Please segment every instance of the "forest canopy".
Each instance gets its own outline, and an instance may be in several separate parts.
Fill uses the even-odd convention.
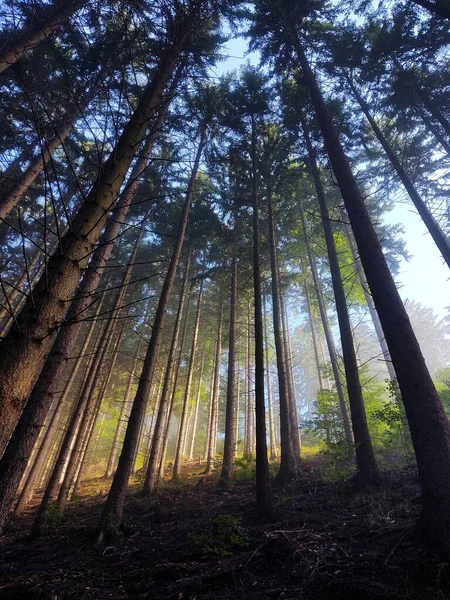
[[[447,562],[450,555],[450,318],[412,297],[404,301],[397,286],[402,265],[422,249],[405,245],[403,224],[392,217],[404,202],[418,215],[445,268],[450,267],[450,83],[448,66],[450,3],[446,0],[254,0],[250,3],[230,0],[2,0],[0,15],[0,528],[5,534],[19,522],[36,538],[50,535],[76,503],[85,502],[92,482],[101,481],[101,497],[91,546],[108,549],[126,529],[127,499],[134,492],[152,502],[168,489],[181,489],[194,479],[199,494],[207,484],[232,496],[239,483],[249,480],[253,510],[262,523],[276,522],[280,491],[301,483],[315,464],[348,483],[355,494],[379,494],[393,473],[408,473],[419,499],[415,516],[422,541]],[[248,544],[235,523],[218,519],[218,555]],[[248,49],[238,69],[227,70],[236,38]],[[210,539],[190,536],[193,546],[209,547]],[[229,526],[236,537],[229,545]]]

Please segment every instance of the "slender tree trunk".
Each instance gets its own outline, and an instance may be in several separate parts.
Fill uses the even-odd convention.
[[[256,502],[258,514],[264,518],[272,519],[274,509],[270,478],[267,448],[264,377],[264,343],[262,305],[262,289],[260,259],[260,229],[258,183],[257,148],[257,136],[255,114],[251,115],[251,148],[252,182],[253,230],[253,271],[255,338],[255,400],[256,434]]]
[[[304,290],[307,308],[311,331],[311,335],[313,344],[313,348],[316,366],[319,385],[319,389],[324,389],[323,380],[320,366],[321,366],[319,355],[318,345],[317,340],[317,334],[313,316],[310,296],[307,283],[306,281],[304,285]]]
[[[194,453],[196,434],[197,430],[198,416],[200,403],[202,384],[203,374],[204,368],[205,350],[204,346],[203,350],[200,369],[196,401],[194,415],[192,429],[192,433],[190,445],[189,455],[189,459],[191,462],[194,458]]]
[[[180,422],[178,440],[174,459],[173,480],[179,479],[181,472],[181,458],[186,436],[186,419],[188,410],[191,391],[194,368],[197,350],[197,345],[202,301],[204,280],[201,278],[197,302],[197,307],[190,356],[187,374],[187,378]]]
[[[127,414],[129,411],[129,405],[133,381],[136,376],[137,361],[139,359],[142,341],[142,337],[140,335],[132,367],[130,371],[128,379],[117,425],[108,461],[104,478],[110,479],[114,471],[120,442],[124,431]],[[146,322],[148,317],[148,312],[147,315],[144,322]]]
[[[220,372],[222,349],[222,337],[223,315],[223,307],[222,298],[220,298],[219,305],[219,316],[217,334],[217,338],[214,369],[214,373],[212,385],[211,404],[211,415],[209,431],[209,437],[207,461],[205,472],[209,473],[212,468],[216,453],[217,423],[217,416],[219,396]]]
[[[311,250],[308,236],[304,225],[303,230],[305,243],[315,291],[318,304],[331,364],[343,420],[344,429],[347,442],[350,446],[354,444],[354,437],[348,413],[347,406],[342,383],[340,371],[337,359],[337,354],[324,303],[317,269]],[[304,218],[302,211],[300,211],[302,222]]]
[[[280,289],[279,295],[280,301],[280,306],[282,321],[283,343],[285,348],[286,368],[289,396],[288,394],[290,412],[291,416],[290,420],[292,424],[292,437],[295,457],[298,465],[300,465],[301,438],[300,429],[295,391],[295,387],[293,375],[292,352],[287,314],[285,301]]]
[[[369,292],[367,282],[365,278],[363,269],[361,264],[350,228],[347,228],[346,234],[352,254],[358,278],[360,282],[369,311],[374,327],[383,355],[384,361],[388,371],[389,377],[392,382],[396,382],[396,375],[387,345],[379,318],[374,305],[372,297]]]
[[[83,388],[76,402],[75,407],[69,419],[56,460],[53,465],[49,479],[32,527],[32,536],[38,536],[41,534],[48,506],[53,497],[66,470],[67,464],[80,423],[94,382],[96,373],[103,354],[103,347],[107,342],[110,332],[108,325],[113,325],[110,320],[102,331],[98,342],[96,351],[92,358],[84,383]]]
[[[375,484],[380,480],[369,432],[360,381],[358,365],[353,340],[353,334],[348,311],[345,291],[343,283],[326,201],[313,147],[310,138],[306,123],[303,121],[304,138],[308,150],[310,167],[318,199],[323,229],[325,237],[338,319],[346,378],[355,445],[358,476],[362,485]],[[302,215],[302,223],[306,232],[306,227],[303,212]]]
[[[212,407],[214,382],[215,366],[215,357],[216,355],[217,339],[214,348],[214,353],[212,367],[212,372],[210,380],[210,388],[208,410],[208,414],[206,426],[205,439],[205,445],[203,459],[206,464],[207,462],[210,451],[211,428],[212,426]]]
[[[0,462],[0,530],[4,525],[6,521],[22,476],[25,470],[34,445],[39,435],[39,429],[35,432],[36,424],[31,420],[29,411],[24,411],[13,435]],[[48,449],[54,441],[53,428],[55,423],[59,421],[62,410],[65,405],[72,384],[81,365],[82,359],[89,345],[94,330],[95,318],[98,315],[106,295],[105,291],[95,313],[94,318],[80,352],[80,357],[77,361],[67,382],[63,393],[56,407],[48,428],[20,496],[15,512],[16,516],[22,512],[25,503],[30,495],[32,488],[46,458]]]
[[[266,344],[265,361],[266,359],[266,372],[268,396],[268,406],[269,428],[270,452],[270,460],[276,460],[278,456],[275,435],[275,429],[273,413],[273,401],[272,386],[269,365],[269,341],[267,329],[266,299],[264,295],[263,311],[264,315],[264,333]]]
[[[252,453],[252,444],[251,440],[252,436],[251,427],[252,423],[251,418],[251,325],[250,304],[248,305],[247,322],[246,349],[246,362],[245,381],[246,385],[245,400],[245,441],[244,456],[249,457]]]
[[[239,362],[240,350],[237,357],[236,372],[237,379],[236,384],[236,408],[235,431],[235,436],[234,457],[237,457],[239,449],[240,437],[240,410],[241,404],[240,399],[241,395],[240,391],[241,387],[241,379],[240,364]]]
[[[181,370],[181,364],[184,353],[184,348],[186,339],[187,327],[189,316],[191,297],[190,293],[187,300],[186,313],[184,321],[180,347],[178,357],[170,403],[168,409],[167,417],[165,425],[162,447],[158,456],[159,466],[159,470],[156,477],[155,490],[156,492],[157,490],[163,474],[170,431],[170,426],[178,388],[178,381]]]
[[[175,389],[178,377],[177,374],[174,382],[173,372],[176,360],[176,354],[180,332],[180,327],[188,291],[188,286],[190,266],[190,252],[186,252],[186,258],[183,281],[181,287],[180,296],[167,363],[161,397],[157,414],[148,465],[146,471],[143,490],[145,494],[149,494],[154,493],[157,483],[159,468],[158,458],[161,458],[161,451],[163,443],[164,431],[166,423],[168,430],[169,410],[169,399],[171,396],[171,391]],[[184,339],[185,327],[182,338]],[[188,315],[186,312],[186,324]]]
[[[444,136],[422,107],[417,105],[412,107],[414,111],[418,114],[420,118],[423,122],[425,126],[431,133],[436,139],[446,153],[450,155],[450,143],[446,140]]]
[[[86,266],[92,250],[104,226],[109,211],[116,199],[137,149],[144,136],[149,120],[161,106],[164,89],[175,68],[179,56],[189,36],[192,25],[190,14],[177,31],[179,36],[162,55],[159,68],[143,93],[139,104],[122,133],[115,148],[102,167],[98,178],[72,222],[71,229],[61,238],[60,251],[51,257],[41,278],[16,319],[16,323],[1,343],[2,359],[0,365],[0,451],[4,449],[18,420],[27,399],[38,377],[54,339],[55,326],[62,322],[68,304],[72,299],[82,272]]]
[[[22,513],[25,506],[32,497],[33,488],[36,478],[42,467],[43,463],[47,456],[50,448],[54,441],[54,434],[61,417],[63,408],[66,404],[69,393],[83,361],[83,358],[90,344],[96,323],[96,319],[100,312],[106,297],[106,290],[105,290],[94,314],[81,350],[64,388],[64,390],[56,406],[46,432],[22,490],[18,501],[14,511],[14,515],[18,516]],[[0,482],[2,481],[2,471],[3,467],[7,462],[0,461]],[[17,477],[21,469],[12,464],[12,469]],[[9,501],[0,498],[0,506],[2,506]],[[8,473],[8,479],[11,484],[13,479]],[[4,486],[0,483],[0,487]]]
[[[58,494],[57,503],[60,517],[63,516],[70,491],[76,477],[77,470],[82,468],[83,460],[91,435],[91,430],[94,426],[97,417],[105,394],[107,389],[118,352],[126,321],[124,320],[115,341],[113,339],[117,323],[116,319],[111,328],[110,336],[105,345],[103,351],[103,355],[98,367],[95,378],[95,387],[91,387],[90,396],[87,402],[72,452],[68,463],[66,472]],[[112,349],[110,358],[107,356],[111,347]]]
[[[113,522],[117,528],[121,526],[126,490],[138,439],[139,428],[144,415],[147,397],[149,393],[161,341],[168,304],[180,258],[190,211],[191,202],[205,140],[205,133],[203,130],[189,183],[183,208],[178,232],[157,309],[147,352],[144,362],[143,369],[129,419],[124,442],[118,466],[101,519],[97,540],[97,544],[102,544]]]
[[[25,31],[21,37],[15,42],[13,41],[10,46],[0,57],[0,73],[4,71],[9,67],[16,62],[28,51],[35,48],[64,22],[67,20],[76,12],[86,4],[86,0],[67,0],[59,4],[47,18],[32,29]]]
[[[383,148],[397,174],[424,223],[448,266],[450,267],[450,245],[446,237],[416,189],[396,155],[377,124],[371,113],[368,105],[362,97],[349,76],[345,77],[355,97],[372,128],[380,144]]]
[[[274,331],[277,363],[280,407],[280,422],[281,456],[280,465],[277,477],[277,483],[284,484],[297,477],[298,473],[297,459],[298,447],[296,453],[294,445],[293,429],[295,425],[292,421],[292,413],[289,398],[289,393],[287,367],[285,348],[283,341],[279,277],[273,208],[271,192],[268,192],[268,209],[269,235],[271,266],[271,281]]]
[[[363,199],[334,126],[332,119],[298,37],[295,41],[297,54],[326,145],[327,150],[348,214],[366,276],[383,329],[396,373],[410,427],[423,493],[423,506],[421,522],[425,533],[448,553],[450,547],[450,426],[438,396],[404,306],[397,289]]]
[[[235,434],[236,406],[235,382],[236,378],[236,333],[237,311],[238,275],[238,260],[236,248],[234,247],[232,261],[230,311],[229,338],[227,391],[225,423],[225,434],[221,480],[226,488],[229,486],[233,477],[234,461]]]

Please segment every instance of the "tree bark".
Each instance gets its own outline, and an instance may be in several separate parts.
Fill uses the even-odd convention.
[[[186,314],[184,322],[178,359],[176,367],[172,393],[167,415],[161,449],[158,458],[159,463],[155,483],[154,491],[156,492],[164,473],[164,468],[170,431],[170,427],[176,395],[181,362],[184,352],[184,347],[186,339],[186,335],[191,297],[189,294],[187,302]]]
[[[366,276],[383,329],[396,373],[410,427],[423,493],[423,507],[421,521],[424,532],[448,553],[450,547],[450,426],[427,368],[416,337],[388,266],[374,228],[329,112],[300,42],[296,35],[293,40],[326,145],[327,150],[348,214]]]
[[[308,315],[310,324],[314,355],[317,371],[318,381],[319,385],[319,389],[323,389],[323,379],[321,371],[321,364],[319,356],[319,352],[318,348],[316,327],[313,316],[310,296],[307,281],[304,285],[304,290],[307,308]]]
[[[264,345],[262,303],[262,288],[260,258],[260,228],[258,182],[257,147],[257,136],[255,115],[251,114],[251,164],[252,186],[253,230],[253,270],[254,304],[255,338],[255,407],[256,429],[256,501],[258,514],[264,519],[272,519],[274,510],[270,478],[267,445],[264,382]]]
[[[315,185],[326,244],[338,319],[348,393],[355,445],[356,459],[359,480],[362,486],[376,484],[380,479],[369,432],[359,376],[359,370],[353,340],[353,334],[347,307],[346,296],[341,274],[327,205],[314,150],[306,123],[303,119],[302,124],[305,142],[308,151],[311,174]],[[305,229],[305,220],[302,212],[302,224]]]
[[[298,473],[297,458],[294,447],[292,413],[289,398],[289,393],[286,356],[282,330],[279,273],[278,269],[273,202],[270,189],[268,195],[268,214],[271,269],[271,282],[274,330],[278,378],[280,410],[280,421],[281,457],[279,469],[277,476],[277,482],[282,485],[297,477]]]
[[[73,485],[77,470],[82,466],[84,454],[90,439],[91,427],[93,427],[106,391],[112,372],[123,333],[126,322],[125,319],[120,328],[120,330],[115,340],[113,339],[117,325],[117,313],[114,312],[113,322],[109,338],[106,342],[103,348],[103,355],[99,363],[94,380],[95,384],[90,391],[90,396],[87,402],[67,467],[65,475],[58,494],[57,503],[60,518],[63,516],[72,485]],[[120,304],[121,306],[123,299],[123,295]],[[108,355],[111,349],[111,356]]]
[[[316,265],[312,254],[305,224],[303,224],[303,231],[305,243],[315,291],[324,332],[328,350],[340,406],[346,439],[349,445],[354,445],[354,437],[348,413],[339,367],[337,360],[337,354],[324,303]],[[304,221],[303,211],[300,211],[302,222]]]
[[[219,302],[219,315],[217,333],[217,337],[213,380],[212,384],[211,403],[211,409],[209,433],[208,453],[205,473],[209,473],[213,466],[213,462],[215,458],[216,452],[217,420],[218,403],[219,397],[220,372],[222,349],[222,337],[223,315],[223,307],[222,296]]]
[[[111,478],[114,471],[121,438],[123,433],[129,407],[129,405],[133,380],[136,376],[136,368],[140,353],[142,341],[142,337],[140,335],[139,338],[135,356],[133,360],[133,364],[129,374],[117,425],[104,477],[107,479]],[[144,322],[144,325],[148,318],[148,310]]]
[[[156,312],[153,328],[138,387],[131,411],[124,442],[117,470],[101,518],[97,540],[97,544],[101,544],[111,529],[112,524],[119,529],[121,524],[126,490],[138,439],[139,430],[143,417],[157,359],[169,300],[180,259],[188,220],[193,193],[205,140],[205,130],[203,129],[189,182],[181,217],[177,236]]]
[[[235,430],[236,408],[235,382],[236,376],[236,333],[237,311],[238,275],[238,260],[236,248],[234,246],[232,260],[230,311],[229,338],[228,359],[227,394],[226,402],[225,433],[223,459],[221,475],[220,479],[225,487],[229,487],[233,477],[234,463]]]
[[[381,349],[383,354],[383,358],[387,368],[390,380],[394,383],[396,380],[396,375],[387,345],[379,318],[374,305],[372,297],[368,290],[368,286],[360,260],[356,250],[354,240],[352,235],[348,227],[347,232],[347,237],[352,254],[358,278],[360,282],[369,311],[379,343]]]
[[[283,343],[285,348],[286,368],[289,396],[289,407],[291,416],[293,445],[295,457],[298,465],[300,465],[301,437],[297,406],[295,394],[295,387],[293,375],[292,352],[289,330],[288,320],[285,300],[280,290],[279,294],[280,300],[280,305],[282,321]]]
[[[204,368],[205,350],[204,346],[203,350],[200,369],[199,376],[199,380],[198,384],[196,401],[194,415],[192,427],[192,433],[190,445],[189,455],[189,459],[191,462],[194,458],[194,452],[196,435],[198,419],[198,415],[201,395],[201,391],[203,375]]]
[[[193,335],[189,362],[187,374],[187,378],[182,408],[177,445],[174,459],[173,480],[179,479],[181,472],[181,459],[186,436],[186,432],[187,426],[186,421],[192,384],[193,375],[197,349],[198,334],[199,328],[204,280],[201,279],[199,289]]]
[[[276,444],[274,419],[273,412],[273,399],[272,388],[269,365],[269,341],[267,329],[266,299],[264,295],[263,309],[264,323],[264,333],[266,344],[265,361],[266,359],[266,372],[268,396],[268,406],[269,428],[270,454],[270,459],[273,460],[277,459],[278,453]]]
[[[158,458],[161,458],[161,448],[163,444],[164,430],[169,417],[169,399],[171,395],[171,390],[176,387],[176,381],[174,381],[173,373],[176,360],[175,358],[177,349],[183,312],[187,296],[190,267],[190,253],[188,250],[186,257],[183,280],[180,293],[180,297],[174,327],[171,344],[168,357],[161,397],[156,418],[148,465],[146,471],[143,490],[145,494],[149,494],[154,493],[157,483],[159,468]]]

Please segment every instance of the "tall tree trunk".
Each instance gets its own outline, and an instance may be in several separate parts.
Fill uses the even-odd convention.
[[[54,441],[54,435],[56,427],[60,420],[63,408],[65,407],[69,393],[83,361],[83,358],[90,344],[96,323],[96,320],[101,310],[106,297],[107,288],[103,293],[100,301],[94,314],[82,347],[59,400],[51,418],[46,432],[22,490],[14,511],[14,515],[18,516],[22,513],[25,506],[32,498],[33,487],[37,476],[41,469],[43,464]],[[4,460],[0,461],[0,487],[7,489],[1,483],[3,476],[3,469],[7,463],[5,452]],[[11,463],[12,469],[16,478],[22,469]],[[9,500],[3,499],[0,494],[0,511],[3,512],[3,506],[8,504]],[[7,476],[11,486],[13,483],[13,477],[8,472]],[[16,454],[16,461],[19,457]],[[27,460],[25,456],[23,460]]]
[[[410,198],[432,237],[448,266],[450,267],[450,245],[446,237],[416,189],[396,155],[377,124],[371,113],[368,105],[362,97],[349,76],[345,77],[363,112],[371,126],[380,144],[383,148],[398,176],[406,190]]]
[[[422,107],[417,105],[412,107],[415,112],[417,113],[427,129],[428,129],[445,151],[446,153],[450,155],[450,143],[446,140],[444,136]],[[450,129],[450,123],[449,126]]]
[[[186,257],[183,280],[181,288],[179,301],[167,363],[162,391],[155,424],[148,465],[146,471],[143,490],[145,494],[149,494],[154,493],[156,488],[159,470],[159,465],[158,458],[161,458],[161,453],[164,435],[164,431],[166,424],[168,430],[169,413],[171,393],[176,387],[178,375],[174,378],[174,369],[176,361],[176,355],[180,333],[180,327],[183,315],[184,307],[187,298],[190,267],[190,251],[187,251]],[[185,328],[182,337],[184,341]],[[186,311],[186,325],[188,315]]]
[[[270,459],[274,460],[278,457],[278,453],[276,444],[274,419],[273,412],[273,399],[272,388],[269,365],[269,341],[267,327],[266,298],[264,295],[263,311],[264,315],[264,333],[266,344],[265,360],[266,362],[266,372],[268,396],[268,406],[269,428],[270,454]]]
[[[346,234],[349,244],[357,273],[369,311],[379,343],[388,372],[390,380],[395,383],[396,379],[396,374],[392,362],[378,315],[375,308],[371,294],[369,292],[367,282],[365,278],[363,268],[361,264],[350,228],[347,228]]]
[[[16,41],[12,41],[10,46],[0,57],[0,73],[4,71],[9,67],[16,62],[28,51],[36,47],[63,23],[67,20],[76,12],[86,4],[86,0],[66,0],[63,2],[59,2],[51,14],[46,17],[43,22],[38,24],[30,30],[24,31],[23,35]]]
[[[280,301],[280,306],[282,321],[283,342],[285,349],[286,367],[287,383],[288,383],[290,418],[294,451],[295,456],[298,466],[300,463],[301,437],[300,430],[295,392],[295,387],[293,375],[292,352],[287,314],[285,301],[280,289],[279,295]]]
[[[171,396],[167,416],[160,454],[158,457],[159,463],[159,469],[156,477],[155,490],[156,492],[163,474],[169,438],[171,421],[177,393],[179,375],[180,377],[182,359],[184,355],[184,348],[186,340],[186,334],[190,308],[191,296],[189,293],[187,301],[186,313],[184,321],[180,347],[179,351],[177,364],[175,370],[175,374]]]
[[[140,355],[142,341],[142,337],[139,336],[136,352],[127,382],[126,388],[113,441],[104,477],[110,479],[114,471],[121,438],[124,432],[125,424],[129,410],[129,405],[133,382],[136,375],[137,362]],[[148,318],[148,311],[144,321],[145,324]]]
[[[207,463],[210,450],[211,429],[212,425],[212,404],[214,383],[215,365],[215,358],[216,354],[217,340],[214,346],[214,352],[212,364],[212,372],[210,380],[210,388],[208,410],[208,414],[206,424],[205,440],[205,444],[203,458],[204,462]]]
[[[0,365],[0,451],[4,449],[18,420],[27,398],[35,383],[54,339],[54,332],[63,319],[68,304],[73,296],[88,259],[106,221],[108,212],[114,203],[139,145],[144,136],[149,120],[162,104],[165,87],[174,70],[179,56],[190,33],[192,15],[188,15],[177,31],[179,38],[171,43],[161,57],[159,66],[152,80],[143,93],[139,104],[122,133],[113,151],[102,167],[98,178],[72,222],[72,227],[62,238],[59,252],[52,256],[41,278],[16,319],[16,323],[1,343],[2,359]]]
[[[60,518],[63,516],[68,498],[76,475],[77,469],[82,467],[84,455],[88,445],[91,433],[91,429],[94,425],[100,409],[114,366],[126,322],[125,319],[115,340],[113,339],[117,325],[117,314],[113,312],[115,321],[111,327],[110,338],[106,341],[103,351],[103,355],[98,367],[95,378],[95,385],[91,389],[89,398],[87,402],[67,467],[65,475],[58,494],[57,503]],[[108,355],[111,348],[111,356]]]
[[[203,350],[200,369],[196,400],[192,428],[192,434],[190,444],[189,455],[189,459],[191,462],[194,458],[194,453],[196,434],[197,430],[198,416],[200,403],[202,384],[204,368],[205,350],[204,346]]]
[[[100,523],[97,544],[101,544],[110,530],[112,522],[118,529],[121,524],[126,490],[138,439],[139,430],[143,417],[157,359],[169,300],[179,263],[189,216],[193,193],[205,140],[205,131],[203,128],[188,187],[180,221],[178,234],[175,243],[156,312],[151,336],[138,387],[130,415],[118,467],[103,512]]]
[[[74,409],[70,415],[68,423],[59,448],[58,454],[47,483],[45,491],[36,515],[32,528],[32,536],[39,536],[42,532],[48,507],[66,470],[68,460],[73,447],[74,441],[94,382],[98,367],[103,355],[103,347],[105,346],[110,335],[110,327],[113,325],[111,320],[103,327],[96,350],[92,357],[85,379],[83,387],[75,405]]]
[[[327,150],[348,214],[366,276],[383,329],[396,373],[410,428],[423,492],[423,505],[421,521],[424,531],[434,542],[448,551],[450,536],[450,426],[422,354],[404,306],[397,289],[363,199],[340,141],[331,116],[297,35],[294,39],[297,54],[326,145]]]
[[[308,315],[310,324],[311,334],[313,345],[314,356],[316,365],[319,385],[319,389],[323,389],[323,379],[321,371],[321,364],[319,356],[316,327],[313,316],[310,296],[307,283],[305,280],[304,288],[307,310]]]
[[[337,354],[323,299],[317,268],[311,250],[308,236],[306,231],[306,227],[304,224],[303,231],[306,248],[315,291],[324,332],[328,350],[341,411],[346,439],[349,445],[354,445],[354,437],[348,413],[347,406],[342,383],[340,371],[337,359]],[[304,220],[303,212],[299,211],[303,222]]]
[[[198,296],[197,305],[191,349],[190,357],[188,366],[187,377],[180,421],[179,432],[174,461],[173,478],[175,480],[179,479],[181,472],[181,459],[186,436],[186,420],[189,404],[194,368],[197,350],[197,345],[202,301],[204,280],[202,278],[200,283]]]
[[[240,419],[241,401],[240,403],[241,393],[240,391],[241,387],[241,375],[239,358],[240,354],[240,351],[238,351],[236,369],[236,374],[237,378],[236,385],[236,408],[235,431],[235,438],[234,457],[237,457],[239,449],[240,439]]]
[[[260,258],[260,228],[258,182],[257,149],[257,136],[255,115],[251,114],[251,160],[252,182],[253,232],[253,278],[254,300],[255,348],[255,406],[256,428],[256,496],[257,512],[261,517],[269,519],[273,518],[273,500],[270,479],[267,445],[265,405],[264,374],[264,343],[262,305],[262,288]]]
[[[280,409],[281,460],[277,477],[278,483],[284,484],[297,477],[298,473],[297,459],[298,447],[296,452],[294,448],[292,414],[289,397],[287,366],[282,330],[279,272],[278,268],[272,195],[268,191],[268,213],[271,268],[271,280],[273,315],[274,333],[277,363]]]
[[[343,357],[355,444],[356,460],[359,480],[363,486],[377,483],[380,480],[369,432],[360,381],[358,365],[353,340],[353,334],[349,316],[345,293],[327,205],[314,150],[306,123],[303,119],[302,123],[305,141],[309,156],[309,164],[317,195],[322,223],[327,249],[339,326]],[[306,233],[306,227],[304,216],[302,211],[302,223]]]
[[[236,376],[236,333],[237,311],[238,275],[238,260],[236,248],[234,246],[232,261],[230,309],[229,339],[228,358],[227,394],[226,401],[225,432],[223,459],[221,475],[221,480],[226,488],[228,487],[233,477],[235,436],[236,404],[235,384]]]
[[[245,378],[245,422],[244,456],[249,457],[252,453],[252,436],[251,427],[252,423],[251,414],[251,326],[250,303],[248,304],[247,321],[246,344],[246,355]]]
[[[214,367],[214,372],[212,384],[211,403],[211,410],[207,461],[205,471],[207,473],[211,472],[216,453],[217,421],[217,416],[219,396],[220,372],[222,349],[222,337],[223,315],[223,305],[222,298],[220,298],[219,305],[219,317],[218,321],[216,349]]]

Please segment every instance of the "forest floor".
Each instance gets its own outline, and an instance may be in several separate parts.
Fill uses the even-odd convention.
[[[182,485],[166,484],[156,499],[142,498],[137,484],[131,491],[126,504],[126,528],[113,543],[97,550],[93,546],[94,533],[104,501],[105,482],[100,479],[87,482],[80,496],[72,502],[62,523],[50,519],[49,528],[54,530],[34,541],[27,536],[35,506],[0,539],[0,598],[4,600],[37,599],[42,600],[165,599],[169,600],[220,599],[304,599],[309,600],[450,599],[450,566],[421,544],[414,527],[420,508],[419,488],[412,468],[393,471],[386,475],[386,486],[367,494],[356,493],[347,482],[331,479],[322,458],[317,457],[306,462],[299,480],[284,488],[275,489],[277,521],[269,524],[259,522],[255,514],[254,484],[243,476],[229,493],[217,488],[217,475],[208,476],[202,489],[197,485],[202,469],[198,464],[187,467]]]

